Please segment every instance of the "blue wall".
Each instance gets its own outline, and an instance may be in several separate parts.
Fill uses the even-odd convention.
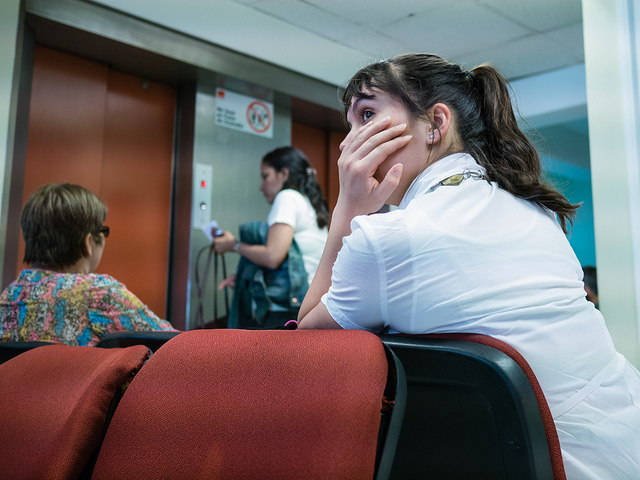
[[[578,210],[573,229],[568,236],[569,241],[582,265],[596,265],[593,206],[590,170],[584,169],[553,158],[542,156],[543,164],[547,179],[562,193],[568,198],[571,203],[583,203]]]

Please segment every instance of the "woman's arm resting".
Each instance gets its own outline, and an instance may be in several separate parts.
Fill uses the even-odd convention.
[[[320,301],[312,311],[305,315],[303,319],[299,321],[298,329],[338,329],[342,328],[330,315],[325,305]]]

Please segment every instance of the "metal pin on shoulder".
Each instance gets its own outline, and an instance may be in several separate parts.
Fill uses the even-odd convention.
[[[464,180],[469,178],[473,178],[477,180],[487,179],[483,172],[475,170],[474,171],[468,170],[464,170],[463,173],[455,174],[448,177],[432,186],[427,192],[430,192],[441,186],[457,186],[461,184]]]
[[[463,174],[456,174],[449,177],[441,181],[440,184],[446,186],[457,186],[465,179],[467,171]]]

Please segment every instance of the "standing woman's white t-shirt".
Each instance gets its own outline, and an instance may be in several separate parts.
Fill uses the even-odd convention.
[[[297,191],[292,189],[282,189],[275,197],[267,221],[269,227],[276,223],[283,223],[291,226],[294,231],[294,239],[301,251],[306,272],[310,284],[317,269],[328,235],[328,230],[326,226],[322,228],[318,228],[316,213],[308,198]]]

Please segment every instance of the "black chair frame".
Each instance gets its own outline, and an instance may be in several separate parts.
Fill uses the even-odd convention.
[[[0,344],[0,364],[9,360],[22,353],[37,347],[55,344],[51,342],[37,341],[2,341]]]
[[[553,470],[544,425],[534,390],[526,374],[515,361],[504,352],[488,346],[465,341],[401,335],[382,335],[382,341],[398,356],[405,370],[407,382],[407,401],[403,425],[390,478],[404,480],[429,478],[442,479],[519,479],[553,479]]]
[[[180,331],[124,331],[112,333],[104,337],[97,343],[96,347],[103,348],[118,348],[127,347],[135,345],[145,345],[153,352],[157,351],[162,345],[175,336],[181,333]]]
[[[381,412],[381,422],[378,437],[378,444],[374,480],[384,480],[390,477],[403,422],[406,405],[407,391],[407,384],[404,369],[400,361],[390,347],[384,345],[388,363],[388,372],[387,383],[384,395],[385,404]]]

